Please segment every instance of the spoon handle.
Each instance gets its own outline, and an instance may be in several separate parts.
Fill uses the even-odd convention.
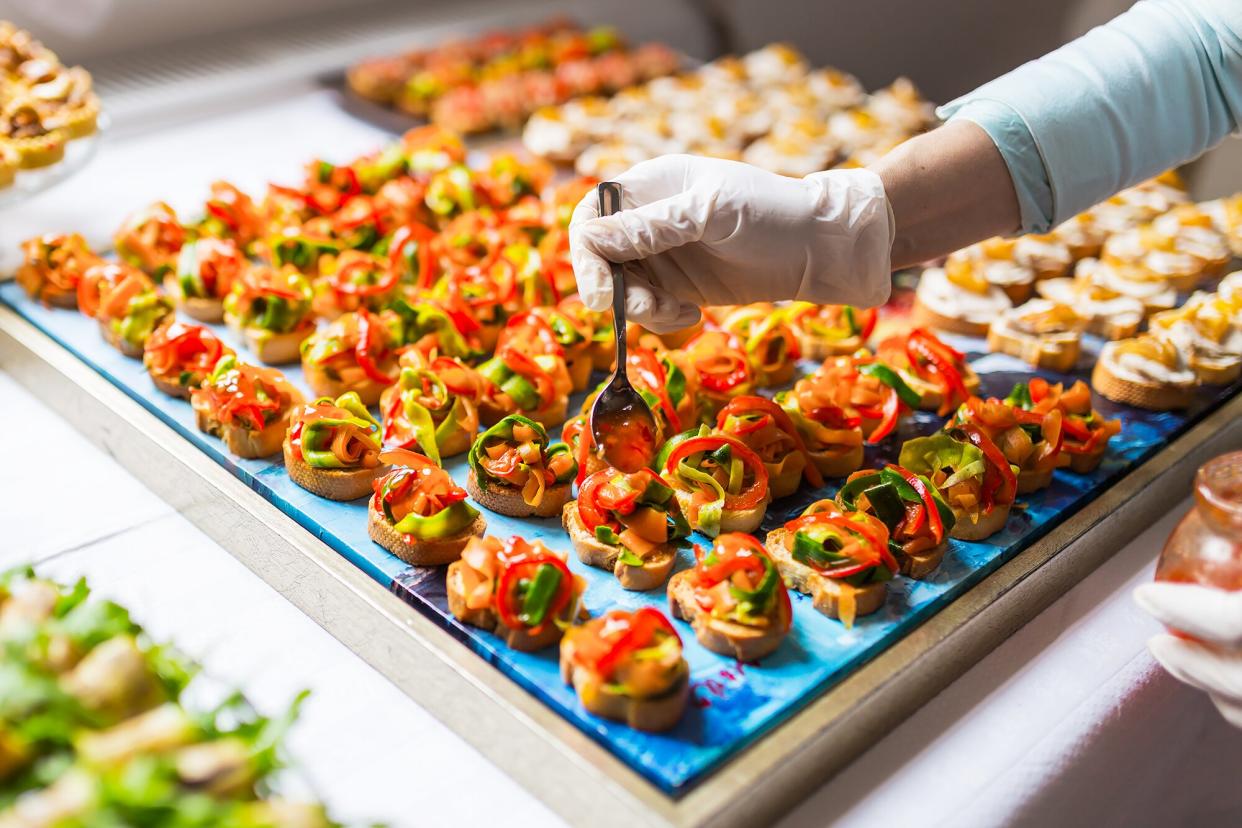
[[[621,379],[627,382],[625,370],[626,358],[626,335],[625,290],[623,268],[619,263],[610,263],[613,285],[613,302],[616,361],[617,367],[611,382],[615,384]],[[612,215],[621,209],[622,195],[622,188],[619,183],[608,181],[600,183],[597,188],[600,216]]]

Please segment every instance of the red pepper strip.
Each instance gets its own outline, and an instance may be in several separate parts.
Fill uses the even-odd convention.
[[[555,334],[547,320],[532,310],[510,318],[506,325],[506,336],[502,338],[501,347],[505,345],[519,329],[524,327],[532,330],[537,340],[542,343],[543,349],[540,353],[564,357],[564,349],[557,340]]]
[[[219,219],[234,233],[238,232],[240,228],[240,223],[229,208],[216,200],[206,202],[205,207],[207,212]]]
[[[546,564],[551,565],[560,571],[561,577],[558,593],[549,604],[543,622],[529,630],[534,634],[538,634],[549,620],[556,617],[572,599],[574,586],[573,575],[563,561],[551,554],[520,554],[515,561],[502,557],[501,561],[503,568],[498,580],[495,607],[500,620],[510,629],[519,629],[526,626],[518,618],[522,607],[515,607],[517,584],[525,577],[532,578],[540,565]]]
[[[295,200],[300,202],[305,206],[309,206],[309,198],[306,192],[298,189],[269,182],[269,190],[275,193]]]
[[[390,268],[381,268],[382,278],[373,284],[363,284],[352,281],[349,277],[356,270],[368,271],[376,268],[377,262],[362,257],[349,259],[334,275],[332,287],[339,294],[365,297],[379,295],[387,292],[397,285],[398,272]]]
[[[752,536],[735,533],[731,533],[720,537],[729,539],[725,544],[717,543],[715,547],[716,562],[710,565],[705,563],[706,556],[702,553],[702,549],[696,546],[696,576],[700,585],[707,587],[713,586],[731,578],[736,572],[750,572],[762,578],[767,570],[760,558],[767,557],[767,553]],[[747,538],[754,543],[743,541],[741,538]]]
[[[718,430],[723,430],[723,425],[729,416],[741,416],[754,411],[762,412],[773,419],[779,429],[791,437],[797,449],[805,458],[804,474],[811,486],[820,487],[824,485],[824,479],[815,464],[798,430],[785,410],[768,398],[755,395],[746,395],[732,399],[718,414],[716,426]]]
[[[1092,431],[1084,424],[1076,419],[1071,415],[1065,415],[1063,419],[1062,427],[1070,438],[1079,442],[1090,440],[1100,433],[1101,430]]]
[[[927,371],[932,374],[940,381],[945,396],[941,408],[941,414],[947,413],[956,404],[965,401],[971,396],[965,386],[961,374],[953,362],[962,360],[962,355],[949,347],[931,334],[921,329],[915,329],[909,335],[906,345],[907,355],[913,367],[920,366],[920,356],[928,363]]]
[[[388,408],[384,413],[384,425],[383,444],[389,445],[397,431],[398,423],[398,417],[403,413],[403,402],[400,393],[393,392],[391,396]],[[404,439],[403,442],[409,442]]]
[[[751,487],[736,495],[726,494],[724,508],[734,511],[753,507],[761,503],[768,490],[769,473],[760,458],[750,449],[738,440],[730,437],[713,435],[690,438],[677,445],[666,460],[665,472],[670,475],[675,475],[678,463],[693,454],[713,451],[727,444],[732,448],[733,454],[752,470],[754,477]]]
[[[863,517],[865,521],[855,520],[841,512],[825,511],[799,517],[785,524],[786,531],[792,534],[816,525],[828,525],[859,536],[866,541],[868,550],[875,555],[871,560],[860,560],[852,558],[852,563],[833,566],[821,572],[829,577],[842,578],[863,572],[883,564],[895,573],[900,568],[887,550],[888,538],[887,528],[875,518],[865,513],[854,513]]]
[[[881,421],[868,438],[866,443],[874,445],[878,443],[894,431],[897,426],[900,412],[901,402],[895,390],[889,388],[883,404]]]
[[[532,381],[535,385],[540,401],[539,408],[544,408],[552,404],[555,397],[555,391],[552,377],[530,357],[512,347],[506,347],[500,353],[501,359],[508,368],[518,374]]]
[[[1089,454],[1095,451],[1104,433],[1104,429],[1098,429],[1090,433],[1089,437],[1085,441],[1076,443],[1072,442],[1065,442],[1061,448],[1068,454]],[[1062,422],[1070,422],[1067,419]]]
[[[562,436],[565,441],[572,445],[574,432],[579,436],[576,448],[576,457],[578,468],[576,482],[580,490],[587,476],[587,467],[591,452],[592,439],[587,418],[583,415],[567,423],[562,432]]]
[[[943,541],[945,534],[943,522],[933,493],[919,476],[900,466],[893,464],[888,464],[886,468],[902,476],[906,481],[919,495],[922,500],[932,534],[937,544]]]
[[[371,339],[372,329],[372,321],[370,313],[361,307],[357,312],[358,328],[358,339],[355,349],[355,358],[357,363],[368,377],[379,384],[390,385],[396,381],[396,377],[385,374],[381,371],[373,360],[371,353],[372,343]]]
[[[922,529],[926,516],[926,509],[921,503],[905,503],[906,515],[902,528],[904,532],[910,535],[915,535]]]
[[[604,485],[609,482],[615,473],[615,469],[607,468],[591,475],[581,482],[577,502],[579,514],[585,527],[590,531],[594,531],[597,526],[610,524],[606,510],[597,501],[598,491]]]
[[[1049,391],[1049,383],[1041,377],[1033,377],[1028,384],[1028,389],[1033,403],[1037,403],[1046,397]]]
[[[400,273],[403,266],[403,250],[409,242],[417,243],[418,279],[418,288],[425,290],[430,289],[435,281],[435,261],[431,247],[431,243],[436,234],[432,229],[418,222],[412,222],[397,229],[390,240],[389,251],[390,268],[394,274]]]
[[[657,630],[662,630],[673,637],[680,638],[666,617],[659,611],[651,607],[642,607],[630,616],[628,627],[611,643],[608,650],[595,661],[593,665],[588,665],[599,678],[608,679],[626,656],[635,651],[650,646],[655,639]],[[616,623],[611,612],[607,623]]]
[[[638,377],[651,393],[655,394],[673,433],[679,433],[682,429],[681,423],[667,390],[667,376],[663,366],[652,350],[636,346],[629,353],[627,360],[636,370]]]
[[[773,421],[767,414],[744,414],[742,415],[735,415],[735,424],[732,430],[728,431],[718,426],[721,430],[735,435],[741,437],[760,431]]]
[[[747,381],[749,373],[745,359],[739,354],[726,351],[714,354],[696,362],[696,367],[700,374],[700,383],[706,389],[719,393],[724,393]],[[718,366],[722,363],[726,366],[722,370]]]
[[[993,498],[997,489],[1004,487],[1011,503],[1016,490],[1016,478],[1008,461],[1000,450],[978,427],[971,424],[966,424],[961,427],[971,443],[982,451],[990,466],[995,469],[1000,478],[1000,485],[990,490],[985,486],[984,492],[986,500],[990,501],[985,504],[985,512],[990,513],[993,503]]]
[[[860,310],[856,308],[855,313],[856,323],[860,313],[864,315],[864,320],[861,324],[861,329],[859,334],[860,338],[864,343],[869,339],[875,328],[878,320],[878,312],[875,308]]]
[[[1039,412],[1018,408],[1014,408],[1012,411],[1018,423],[1032,425],[1041,425],[1044,419],[1047,415]],[[984,422],[985,426],[990,424]]]

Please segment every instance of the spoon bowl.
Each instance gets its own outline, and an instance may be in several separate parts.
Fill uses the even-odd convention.
[[[623,270],[619,264],[612,263],[613,298],[616,368],[610,380],[596,397],[589,416],[589,423],[596,450],[608,465],[630,474],[648,465],[655,455],[659,430],[654,415],[645,400],[630,383],[626,371],[626,339],[625,290]],[[600,214],[605,217],[620,210],[622,191],[620,185],[614,182],[601,182],[598,187]]]

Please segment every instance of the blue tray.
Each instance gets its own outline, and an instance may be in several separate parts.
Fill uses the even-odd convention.
[[[1205,391],[1186,413],[1148,413],[1097,400],[1100,411],[1124,424],[1101,466],[1089,476],[1057,471],[1051,488],[1021,499],[1004,531],[983,542],[953,541],[941,567],[927,580],[895,579],[883,610],[860,619],[851,630],[815,611],[807,597],[793,593],[794,624],[790,635],[777,652],[760,663],[741,664],[701,648],[687,626],[679,624],[692,674],[692,702],[680,726],[661,736],[643,733],[588,715],[559,677],[556,648],[534,654],[513,652],[492,635],[458,623],[447,610],[443,568],[410,567],[368,539],[364,500],[344,504],[321,499],[293,485],[278,460],[240,460],[228,454],[219,441],[196,430],[189,403],[156,392],[139,361],[126,358],[101,340],[96,322],[74,312],[50,309],[29,301],[15,283],[0,284],[0,300],[63,346],[336,551],[454,635],[461,642],[671,796],[681,795],[727,760],[860,667],[1106,490],[1108,486],[1235,394],[1240,386]],[[558,520],[520,520],[485,512],[489,533],[502,536],[519,533],[570,553],[570,567],[587,579],[586,606],[594,614],[613,607],[666,606],[662,592],[632,593],[621,590],[610,574],[578,564]],[[954,344],[967,351],[988,395],[1004,396],[1016,381],[1028,379],[1034,373],[1022,363],[1003,355],[983,354],[981,340],[955,339]],[[940,418],[920,412],[903,425],[897,438],[867,449],[867,465],[892,459],[901,441],[939,428]],[[819,491],[803,491],[770,505],[763,531],[780,525],[811,501],[834,494],[835,485]],[[464,455],[447,462],[447,469],[459,483],[465,479]],[[306,390],[299,366],[285,369],[292,383]],[[693,554],[682,550],[677,569],[690,567]],[[221,337],[245,352],[231,332],[219,327]],[[1073,379],[1043,372],[1048,379]]]

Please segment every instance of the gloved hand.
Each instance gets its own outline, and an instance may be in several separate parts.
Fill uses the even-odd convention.
[[[865,169],[828,171],[793,180],[740,162],[684,155],[669,155],[641,163],[614,179],[623,186],[623,211],[601,219],[594,189],[576,207],[570,229],[571,254],[580,295],[588,308],[599,311],[609,308],[613,297],[609,261],[626,263],[626,317],[658,333],[693,325],[702,306],[788,299],[869,307],[886,301],[890,288],[890,250],[896,229],[880,177]]]
[[[1140,585],[1133,594],[1138,605],[1168,626],[1197,639],[1193,641],[1169,634],[1156,635],[1147,645],[1153,656],[1175,677],[1207,692],[1226,719],[1235,726],[1242,727],[1242,591],[1227,591],[1190,584],[1160,582]]]

